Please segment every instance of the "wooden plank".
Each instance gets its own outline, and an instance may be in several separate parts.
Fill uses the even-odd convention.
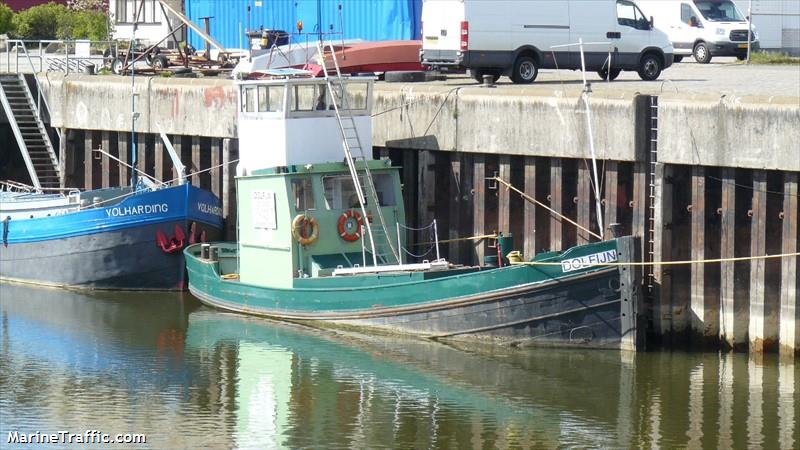
[[[782,356],[796,356],[800,347],[800,328],[797,324],[799,308],[798,307],[800,284],[797,273],[800,265],[800,257],[793,258],[782,258],[781,263],[781,276],[780,299],[779,334],[780,352]],[[784,172],[784,181],[783,216],[782,223],[782,253],[798,253],[798,221],[800,217],[798,210],[798,172]]]
[[[631,225],[632,234],[641,237],[641,253],[643,258],[649,261],[649,256],[647,251],[648,219],[647,221],[648,175],[648,163],[644,162],[635,162],[633,169],[633,197],[631,201],[632,214]],[[643,273],[648,272],[643,268]]]
[[[137,143],[136,147],[137,151],[137,161],[136,168],[140,171],[139,176],[142,176],[142,173],[147,173],[147,149],[146,134],[142,133],[137,133],[136,137]]]
[[[577,209],[577,223],[586,229],[591,230],[592,199],[591,178],[591,172],[585,161],[578,161]],[[590,234],[581,228],[576,229],[577,237],[577,242],[579,245],[589,243],[592,238]]]
[[[163,182],[169,181],[172,177],[165,173],[165,147],[160,135],[156,134],[154,137],[154,146],[153,150],[154,154],[154,174],[155,178]]]
[[[119,171],[119,183],[121,187],[128,184],[130,180],[129,170],[128,166],[130,159],[129,134],[121,132],[117,134],[118,140],[118,156],[121,162],[118,167]]]
[[[701,166],[694,166],[692,170],[691,233],[691,260],[700,261],[705,259],[705,218],[706,214],[705,195],[705,169]],[[690,307],[692,312],[691,317],[691,327],[693,332],[700,337],[704,336],[706,327],[705,288],[705,263],[695,263],[691,267]]]
[[[224,138],[222,142],[222,157],[223,161],[222,172],[223,183],[222,188],[222,203],[223,217],[225,221],[226,239],[236,238],[236,197],[235,174],[235,164],[229,163],[236,159],[235,150],[230,138]],[[173,167],[173,174],[175,172]]]
[[[191,156],[192,160],[191,169],[192,174],[191,178],[191,182],[193,186],[197,187],[201,187],[200,176],[196,173],[201,170],[201,161],[200,138],[197,136],[193,136],[191,146]]]
[[[734,258],[735,252],[735,168],[722,168],[722,174],[721,229],[720,258]],[[734,325],[735,321],[735,291],[734,262],[720,262],[720,339],[732,348],[735,343]]]
[[[211,184],[211,192],[219,198],[221,189],[221,167],[217,167],[220,165],[220,138],[211,138],[211,146],[210,150],[211,154],[211,159],[210,163],[213,168],[210,172]]]
[[[418,209],[417,194],[418,190],[417,163],[417,158],[418,154],[416,150],[407,149],[403,151],[403,199],[405,207],[406,216],[404,225],[411,227],[418,227],[417,215]],[[416,249],[416,233],[412,230],[407,230],[406,235],[406,247],[413,253]],[[409,257],[406,254],[404,258]]]
[[[750,352],[762,353],[764,349],[765,329],[765,260],[751,260],[750,265],[749,325],[748,330]],[[756,169],[753,173],[753,188],[751,228],[751,256],[762,256],[766,254],[766,218],[767,199],[766,194],[767,188],[766,171]]]
[[[474,186],[474,174],[473,155],[465,153],[461,157],[461,183],[462,189],[461,206],[458,212],[460,227],[460,232],[464,237],[473,235],[472,221],[473,211],[473,199],[472,190]],[[473,260],[473,256],[474,241],[464,241],[460,247],[461,263],[466,264],[477,264],[478,261]]]
[[[498,184],[499,195],[498,198],[498,231],[506,235],[510,233],[510,189],[502,184]],[[501,155],[498,160],[499,170],[498,177],[506,182],[511,183],[511,158],[507,155]]]
[[[190,164],[186,164],[186,158],[184,158],[183,151],[182,136],[178,135],[174,135],[170,137],[175,152],[177,156],[181,161],[184,165],[187,176],[188,176],[191,169]],[[174,165],[172,167],[172,178],[177,179],[179,175]]]
[[[668,261],[672,259],[672,237],[671,228],[673,209],[673,186],[671,181],[673,167],[658,162],[656,166],[655,179],[655,192],[654,251],[653,262]],[[670,266],[655,265],[653,269],[653,275],[655,286],[655,309],[657,316],[653,318],[656,331],[663,339],[669,339],[673,330],[673,317],[671,284],[672,278]]]
[[[486,234],[485,225],[486,166],[485,165],[485,156],[481,154],[476,154],[473,159],[473,235],[480,236]],[[474,256],[476,260],[479,264],[483,264],[485,254],[486,244],[486,240],[476,240],[474,246],[475,251]]]
[[[84,130],[84,188],[88,190],[95,188],[93,184],[93,157],[94,159],[93,150],[93,142],[92,138],[93,132],[92,130]]]
[[[536,242],[536,204],[526,200],[524,203],[524,242],[523,253],[526,259],[533,257],[537,253]],[[525,157],[524,165],[524,192],[536,199],[536,157]]]
[[[619,174],[619,164],[615,161],[607,161],[605,164],[605,186],[604,190],[605,194],[604,203],[604,225],[603,236],[606,240],[614,238],[610,230],[610,225],[618,223],[618,206]]]
[[[460,216],[459,212],[462,207],[462,191],[463,187],[462,180],[462,167],[459,153],[447,153],[450,160],[450,177],[449,190],[450,196],[448,208],[449,218],[449,239],[453,240],[461,238],[460,233]],[[459,261],[461,256],[459,251],[460,241],[451,241],[448,245],[448,257],[450,261]]]
[[[104,189],[110,187],[110,159],[107,154],[110,153],[110,142],[109,131],[101,131],[102,149],[105,153],[102,154],[101,165],[102,168],[101,179],[102,180],[101,185]]]
[[[562,176],[563,174],[563,162],[561,158],[551,158],[550,163],[550,208],[557,213],[563,213],[563,196],[562,198],[563,184]],[[550,223],[550,251],[558,251],[562,250],[563,240],[562,218],[554,214],[550,213],[551,220]]]
[[[64,188],[66,184],[66,168],[67,166],[66,161],[68,157],[67,154],[67,148],[68,134],[69,130],[65,128],[61,128],[61,137],[59,141],[59,187]]]

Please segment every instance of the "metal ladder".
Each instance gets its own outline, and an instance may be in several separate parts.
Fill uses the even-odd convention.
[[[373,265],[378,265],[378,254],[376,250],[376,237],[386,242],[386,247],[390,250],[392,260],[397,264],[401,264],[400,255],[393,245],[392,240],[387,231],[379,200],[358,133],[352,111],[348,106],[345,86],[332,42],[327,44],[334,64],[336,75],[335,80],[329,76],[324,57],[324,45],[322,41],[318,41],[317,48],[324,79],[334,107],[342,138],[342,144],[347,165],[356,190],[370,244],[373,261]],[[378,219],[378,225],[374,231],[371,225],[366,207],[367,201],[365,191],[370,195],[369,201],[375,208]],[[363,179],[359,174],[358,161],[363,162]],[[380,255],[382,262],[388,263],[387,255]],[[337,93],[341,101],[341,107],[337,99]],[[353,150],[357,151],[357,156],[353,155]],[[338,90],[333,88],[338,85]]]
[[[59,188],[61,175],[57,156],[28,86],[23,75],[18,74],[0,74],[0,102],[5,111],[26,165],[33,185],[37,188]]]
[[[655,253],[655,208],[656,168],[658,161],[658,96],[650,96],[650,161],[648,201],[648,253],[650,262],[654,261]],[[653,293],[654,285],[655,284],[653,266],[649,265],[647,268],[647,285],[649,293]]]

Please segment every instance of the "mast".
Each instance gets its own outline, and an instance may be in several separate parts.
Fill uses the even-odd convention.
[[[589,144],[592,161],[592,172],[594,184],[594,190],[597,221],[599,229],[599,234],[602,240],[604,234],[604,228],[602,210],[600,196],[600,188],[598,180],[596,156],[594,145],[592,124],[591,121],[591,112],[589,96],[591,92],[591,87],[586,78],[586,74],[584,52],[582,39],[579,39],[579,44],[581,59],[583,82],[584,88],[581,95],[586,107],[586,119]],[[609,73],[611,69],[609,60]]]
[[[136,110],[135,76],[135,75],[135,57],[133,62],[131,64],[131,144],[131,165],[133,169],[131,172],[131,187],[135,189],[137,181],[137,173],[136,171],[138,163],[137,159],[136,126],[136,121],[138,117]],[[131,44],[128,50],[131,55],[134,55],[135,36],[138,26],[138,13],[137,16],[133,23],[132,32]]]

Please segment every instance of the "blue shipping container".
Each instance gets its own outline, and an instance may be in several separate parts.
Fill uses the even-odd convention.
[[[316,36],[296,34],[298,21],[303,23],[303,33],[328,33],[336,39],[361,39],[370,41],[419,39],[422,0],[185,0],[186,15],[195,23],[202,27],[204,17],[213,17],[210,21],[211,35],[226,48],[248,48],[246,30],[270,29],[286,31],[293,34],[292,38],[295,42],[308,39],[315,40]],[[197,34],[189,31],[189,41],[196,48],[202,48],[206,45]]]

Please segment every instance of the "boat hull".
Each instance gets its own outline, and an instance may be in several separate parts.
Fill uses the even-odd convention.
[[[315,323],[319,325],[366,328],[385,332],[411,334],[430,338],[453,339],[524,345],[575,346],[601,348],[630,348],[636,346],[637,298],[635,272],[627,265],[591,268],[560,274],[560,266],[515,266],[420,282],[392,284],[382,286],[324,289],[295,289],[290,291],[255,287],[236,282],[220,280],[213,268],[213,262],[197,260],[187,248],[190,279],[189,291],[207,305],[227,310],[285,320]],[[633,261],[633,238],[625,238],[617,248],[620,262]],[[336,304],[346,305],[337,309]]]
[[[177,187],[133,196],[118,205],[54,217],[9,221],[3,243],[0,247],[0,280],[52,286],[95,289],[150,290],[185,290],[187,285],[183,247],[199,240],[216,240],[221,236],[222,220],[211,213],[218,212],[218,200],[209,193],[189,186]],[[168,240],[166,245],[158,245],[159,234]]]

